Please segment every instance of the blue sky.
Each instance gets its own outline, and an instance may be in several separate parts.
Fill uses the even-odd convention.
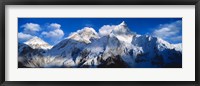
[[[162,38],[167,41],[171,43],[182,43],[182,18],[18,18],[18,38],[19,42],[23,42],[26,41],[34,36],[37,36],[41,38],[45,41],[52,45],[53,45],[57,43],[65,38],[71,33],[81,29],[85,27],[91,27],[95,29],[97,33],[101,27],[105,25],[117,25],[121,23],[123,21],[125,21],[131,31],[135,32],[142,35],[146,34],[156,36]]]

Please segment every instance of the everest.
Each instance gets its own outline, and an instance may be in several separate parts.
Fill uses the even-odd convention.
[[[172,44],[160,38],[149,35],[142,35],[138,34],[133,31],[131,31],[125,21],[124,21],[118,25],[114,25],[110,28],[106,29],[99,29],[99,32],[96,32],[93,28],[89,27],[84,27],[84,28],[72,33],[67,37],[63,40],[53,46],[49,45],[49,44],[38,37],[34,37],[26,42],[22,43],[18,43],[18,67],[21,68],[182,68],[182,44]]]

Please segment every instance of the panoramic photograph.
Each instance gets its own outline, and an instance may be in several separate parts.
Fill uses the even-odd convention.
[[[18,68],[182,68],[182,18],[109,18],[104,18],[18,18]]]

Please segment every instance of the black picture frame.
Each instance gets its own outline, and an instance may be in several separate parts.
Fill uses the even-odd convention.
[[[200,22],[200,0],[0,0],[1,5],[0,6],[0,42],[0,51],[1,49],[0,56],[0,84],[3,86],[49,86],[47,85],[56,86],[76,86],[80,85],[89,86],[95,86],[93,85],[100,86],[150,86],[198,86],[199,84],[199,73],[200,67],[199,69],[200,56],[198,52],[200,48],[199,43],[200,34],[199,36]],[[91,81],[84,82],[82,81],[34,81],[5,81],[5,38],[5,16],[6,18],[5,11],[5,6],[7,5],[195,5],[195,54],[195,81]]]

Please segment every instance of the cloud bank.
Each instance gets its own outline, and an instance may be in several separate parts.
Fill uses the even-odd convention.
[[[43,31],[41,34],[42,36],[51,40],[51,42],[57,43],[59,41],[63,38],[64,34],[63,30],[61,29],[61,25],[56,23],[50,23],[52,24],[48,25],[48,29],[50,30],[46,31]]]
[[[31,23],[27,23],[21,26],[22,29],[23,27],[23,31],[18,33],[18,40],[19,42],[23,42],[28,40],[32,38],[33,37],[35,37],[32,35],[36,35],[41,29],[40,25],[39,24]]]
[[[174,42],[178,42],[182,41],[182,35],[181,37],[182,33],[182,21],[180,20],[173,22],[169,24],[162,24],[158,27],[159,28],[153,31],[153,35],[161,38],[165,40]]]
[[[25,41],[30,39],[34,37],[33,36],[29,34],[26,34],[21,32],[17,34],[19,35],[18,36],[19,42]]]
[[[30,34],[35,34],[35,33],[40,31],[41,29],[41,28],[39,24],[31,23],[27,23],[21,26],[21,28],[25,28],[24,29],[23,33]]]
[[[18,32],[18,41],[20,42],[24,42],[34,37],[35,36],[41,37],[42,39],[46,39],[44,38],[48,39],[47,42],[48,42],[52,41],[50,42],[55,43],[59,41],[63,38],[64,34],[63,30],[61,29],[61,25],[56,23],[52,23],[47,25],[48,26],[43,26],[43,28],[41,28],[41,25],[33,23],[27,23],[23,25],[20,28],[24,29],[21,31],[23,32]]]
[[[99,35],[102,36],[109,35],[111,32],[116,26],[117,25],[106,25],[102,26],[99,30]]]

